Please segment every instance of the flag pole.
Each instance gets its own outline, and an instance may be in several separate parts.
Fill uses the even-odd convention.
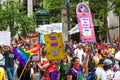
[[[68,31],[70,31],[70,11],[69,0],[68,1]],[[68,33],[68,39],[70,42],[70,35]]]
[[[24,67],[18,80],[20,80],[23,74],[23,73],[25,70],[27,66],[29,60],[31,56],[30,56],[25,66]]]
[[[69,0],[66,0],[66,3],[67,13],[68,25],[68,31],[70,31],[70,11]],[[68,34],[68,42],[70,39],[70,34]]]

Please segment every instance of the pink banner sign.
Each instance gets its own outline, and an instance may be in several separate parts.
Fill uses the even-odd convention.
[[[92,16],[89,8],[87,4],[85,3],[79,3],[77,6],[76,11],[77,15],[77,19],[80,32],[80,35],[82,42],[96,42],[95,33],[94,32],[94,28],[92,20]]]

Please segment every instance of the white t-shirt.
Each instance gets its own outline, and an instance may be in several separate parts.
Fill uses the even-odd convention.
[[[115,55],[115,59],[116,59],[120,60],[120,51],[118,51]],[[118,61],[115,61],[115,65],[118,70],[119,68]]]
[[[33,68],[31,68],[30,76],[31,78],[33,74],[34,76],[34,72]]]
[[[103,69],[99,67],[97,67],[95,73],[97,74],[95,75],[100,75],[101,71],[103,71]]]
[[[101,80],[107,80],[107,75],[105,71],[104,72],[103,68],[97,67],[95,72],[98,77],[99,75],[100,79]]]
[[[109,80],[114,77],[114,72],[111,70],[110,69],[106,71],[103,69],[97,69],[96,74],[100,76],[100,80]]]
[[[113,80],[114,76],[114,72],[110,69],[109,68],[106,72],[108,80],[110,80],[112,78]]]
[[[100,75],[100,80],[107,80],[107,75],[105,71],[103,70],[101,70]]]
[[[118,70],[115,74],[114,80],[115,79],[116,80],[120,80],[120,70]]]
[[[3,60],[0,60],[0,65],[5,65],[5,58],[1,59]]]
[[[74,54],[75,54],[77,58],[78,56],[80,60],[80,64],[82,64],[82,62],[83,56],[81,56],[86,54],[84,53],[83,49],[80,49],[78,48],[74,50]]]

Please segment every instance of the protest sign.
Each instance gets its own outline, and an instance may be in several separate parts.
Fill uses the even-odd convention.
[[[92,20],[92,16],[89,8],[87,4],[85,3],[79,3],[77,6],[76,11],[77,15],[77,19],[80,32],[80,36],[82,40],[82,42],[96,42],[96,40],[94,32],[94,28]]]
[[[52,33],[50,34],[46,34],[45,37],[45,43],[47,52],[47,56],[49,60],[60,60],[64,58],[64,49],[62,39],[62,37],[61,33]]]
[[[0,31],[0,45],[3,45],[10,46],[11,40],[11,33],[7,31]]]
[[[30,37],[30,49],[34,48],[34,47],[36,44],[39,45],[39,40],[40,42],[39,38],[40,38],[39,34],[35,34],[37,35]],[[36,53],[38,54],[32,55],[32,61],[39,61],[40,59],[40,52],[40,51]]]

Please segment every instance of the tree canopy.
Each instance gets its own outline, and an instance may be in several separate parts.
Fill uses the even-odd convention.
[[[108,23],[107,19],[108,13],[110,10],[114,10],[114,13],[118,16],[120,16],[120,7],[119,9],[120,0],[84,0],[85,1],[88,1],[89,2],[89,6],[91,10],[92,16],[93,14],[93,19],[95,19],[96,20],[98,25],[99,25],[99,29],[98,32],[103,35],[107,34],[108,38],[110,36],[109,33]],[[51,18],[51,22],[60,22],[61,20],[61,11],[62,9],[66,9],[66,8],[65,4],[66,0],[43,0],[44,8],[49,11]],[[73,0],[69,0],[70,6],[70,16],[72,19],[71,25],[75,25],[77,23],[76,14],[76,5],[80,2],[82,2],[83,0]],[[103,23],[101,27],[100,22],[102,22]]]
[[[33,17],[28,17],[27,14],[25,14],[24,10],[22,9],[24,9],[22,4],[17,1],[11,0],[10,1],[8,0],[9,1],[2,3],[4,4],[0,4],[0,30],[3,30],[1,31],[9,29],[11,33],[12,37],[16,35],[18,32],[19,30],[20,34],[21,34],[25,36],[26,35],[32,31],[32,32],[35,31],[35,25],[34,27],[35,21]]]

